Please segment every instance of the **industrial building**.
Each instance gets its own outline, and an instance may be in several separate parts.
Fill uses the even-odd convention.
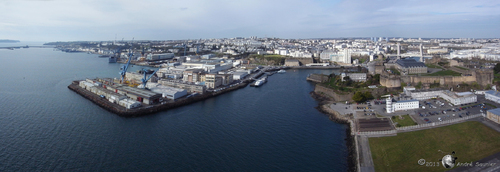
[[[115,86],[108,86],[107,90],[108,89],[124,95],[132,99],[146,104],[150,104],[159,103],[162,95],[148,90],[131,87],[118,85],[113,85]]]
[[[195,84],[187,83],[181,81],[171,80],[160,80],[159,83],[165,86],[173,87],[175,88],[179,88],[187,90],[187,92],[191,93],[195,93],[204,94],[206,90],[207,87],[204,85]]]
[[[208,88],[213,89],[218,87],[222,85],[222,77],[216,74],[205,74],[205,84],[207,87]]]
[[[183,72],[183,81],[188,82],[201,82],[201,76],[205,73],[203,69],[188,69]]]
[[[486,117],[492,121],[498,124],[500,124],[500,108],[495,108],[497,109],[493,109],[487,110],[487,112]]]
[[[146,58],[148,60],[162,60],[171,59],[175,56],[174,55],[173,53],[163,53],[161,54],[148,54]]]
[[[165,86],[159,85],[155,86],[157,87],[152,87],[149,89],[153,92],[159,93],[162,94],[162,97],[165,98],[173,100],[175,100],[179,98],[187,95],[187,91],[184,89],[177,88]]]
[[[233,74],[232,72],[233,80],[240,80],[247,76],[248,74],[248,72],[234,72]]]
[[[485,92],[485,97],[486,99],[500,104],[500,92],[499,92],[495,90],[490,90]]]
[[[122,100],[121,100],[117,103],[121,106],[123,106],[128,109],[131,109],[139,107],[142,105],[140,102],[129,99],[124,99]]]
[[[341,73],[341,80],[344,81],[344,77],[348,76],[350,79],[350,80],[358,82],[366,82],[367,78],[367,74],[365,73]]]

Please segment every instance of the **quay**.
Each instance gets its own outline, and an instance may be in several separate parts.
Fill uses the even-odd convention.
[[[190,97],[181,98],[173,102],[162,103],[158,104],[150,105],[144,105],[141,107],[132,109],[128,109],[115,103],[113,103],[104,98],[85,89],[79,86],[79,81],[74,81],[67,87],[71,90],[75,92],[85,98],[91,101],[95,104],[111,112],[123,117],[137,117],[155,113],[166,110],[175,108],[194,103],[200,101],[204,100],[235,90],[246,87],[249,84],[250,80],[246,80],[232,87],[215,92],[207,92],[204,94],[199,95]]]

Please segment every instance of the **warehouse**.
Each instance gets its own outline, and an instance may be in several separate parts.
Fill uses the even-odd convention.
[[[165,98],[173,100],[175,100],[179,98],[187,95],[187,91],[184,89],[170,87],[166,86],[158,85],[158,86],[150,88],[151,91],[154,92],[162,94],[162,97]]]
[[[240,80],[247,76],[249,74],[246,72],[234,72],[233,75],[233,80]]]
[[[119,105],[128,108],[126,109],[131,109],[136,108],[141,106],[141,103],[140,102],[129,99],[124,99],[119,101]]]
[[[439,96],[446,100],[454,105],[459,105],[477,102],[477,95],[476,95],[471,92],[457,92],[459,93],[452,92],[448,90],[443,90],[441,94]]]
[[[136,88],[124,86],[117,88],[119,93],[121,92],[128,97],[129,97],[133,100],[137,100],[138,101],[146,104],[150,104],[159,103],[160,99],[162,95],[154,92],[143,89]]]

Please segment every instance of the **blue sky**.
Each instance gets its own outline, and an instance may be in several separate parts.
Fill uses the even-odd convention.
[[[333,0],[274,0],[270,1],[260,0],[98,0],[0,0],[0,39],[14,39],[24,41],[87,41],[114,40],[117,34],[117,39],[156,40],[212,38],[249,37],[310,38],[361,37],[418,37],[427,38],[434,37],[445,38],[449,37],[474,38],[500,38],[500,1],[422,0]]]

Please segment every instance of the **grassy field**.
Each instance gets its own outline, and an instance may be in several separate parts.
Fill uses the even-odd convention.
[[[445,70],[443,71],[439,71],[434,73],[423,75],[421,76],[461,76],[461,74],[457,72],[449,70]]]
[[[375,171],[386,171],[390,172],[405,171],[442,171],[446,170],[439,161],[444,155],[449,154],[453,151],[455,151],[456,162],[466,162],[477,161],[500,151],[500,133],[486,126],[479,122],[473,121],[438,128],[404,133],[399,133],[395,136],[389,137],[369,138],[369,142],[373,160],[375,167]],[[421,159],[425,159],[426,162],[438,162],[440,166],[432,167],[423,166],[416,163]]]
[[[395,123],[397,122],[399,125],[396,126],[398,127],[407,126],[416,125],[415,121],[413,121],[413,119],[408,115],[402,115],[402,119],[398,116],[394,116],[396,117],[391,120]]]
[[[444,69],[442,67],[435,64],[424,64],[429,68],[433,68]]]

